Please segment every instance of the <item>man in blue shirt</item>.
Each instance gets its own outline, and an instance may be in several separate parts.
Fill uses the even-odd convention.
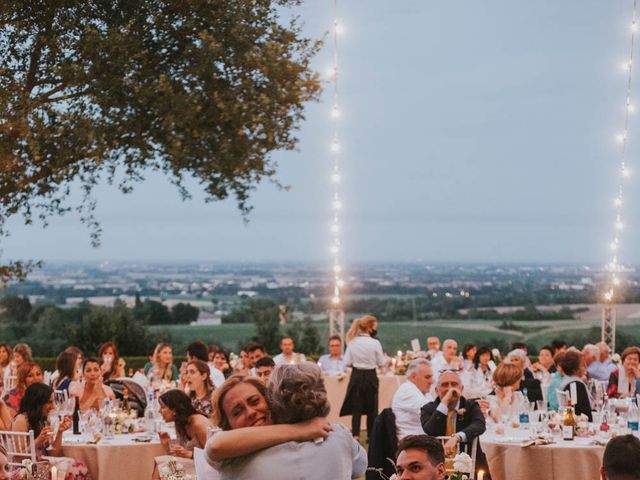
[[[320,357],[318,364],[321,368],[323,373],[326,375],[337,375],[346,372],[346,369],[342,353],[342,342],[340,336],[334,335],[329,338],[329,354],[326,354]]]

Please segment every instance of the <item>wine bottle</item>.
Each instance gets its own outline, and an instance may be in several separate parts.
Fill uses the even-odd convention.
[[[564,415],[562,427],[562,436],[563,440],[574,440],[575,433],[574,420],[574,414],[572,405],[571,400],[567,400],[567,406],[566,411]]]
[[[129,399],[129,394],[128,389],[124,389],[123,392],[123,397],[122,408],[125,413],[130,413],[131,409],[131,407]]]
[[[75,397],[75,405],[73,414],[72,418],[73,430],[73,434],[78,436],[81,432],[80,431],[80,399],[79,397]]]

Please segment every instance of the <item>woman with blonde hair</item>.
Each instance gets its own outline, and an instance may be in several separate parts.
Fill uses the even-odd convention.
[[[172,346],[166,343],[159,343],[155,348],[149,370],[145,370],[145,373],[152,384],[160,384],[164,382],[177,382],[179,378],[178,370],[173,363],[173,359]]]
[[[352,434],[355,439],[359,439],[361,420],[361,415],[367,415],[367,431],[371,433],[378,410],[378,380],[376,368],[385,364],[382,347],[379,341],[375,338],[377,333],[377,318],[367,315],[354,320],[346,335],[347,347],[344,359],[344,365],[352,368],[351,374],[345,398],[340,411],[340,416],[352,415]]]
[[[523,374],[523,369],[515,364],[503,362],[499,364],[493,374],[494,392],[486,398],[489,402],[489,410],[491,418],[496,422],[500,422],[502,414],[511,414],[520,405],[526,400],[523,394],[519,391],[521,381]]]

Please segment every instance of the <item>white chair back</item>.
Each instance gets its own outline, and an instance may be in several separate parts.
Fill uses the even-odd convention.
[[[203,449],[198,448],[194,448],[193,455],[194,462],[195,466],[196,476],[196,480],[219,480],[219,472],[209,465],[205,457],[205,453]]]
[[[569,399],[569,395],[568,392],[562,390],[556,389],[556,394],[558,401],[558,409],[560,410],[561,407],[566,407]]]
[[[475,474],[477,452],[478,438],[479,437],[475,437],[471,443],[471,451],[470,455],[472,462],[472,466],[471,471],[468,476],[468,480],[475,480]],[[448,477],[451,474],[455,473],[453,466],[453,462],[446,460],[450,460],[445,457],[445,465]],[[437,439],[441,442],[443,446],[451,438],[448,436],[438,436]],[[462,443],[458,445],[463,445]]]
[[[36,462],[36,453],[33,429],[27,432],[0,431],[0,444],[4,446],[7,451],[7,455],[10,466],[16,466],[21,467],[23,460],[28,459],[35,464]]]

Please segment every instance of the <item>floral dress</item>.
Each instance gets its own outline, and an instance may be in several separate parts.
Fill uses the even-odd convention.
[[[203,398],[196,398],[195,393],[190,396],[191,402],[194,408],[197,412],[201,413],[207,417],[211,415],[213,410],[213,406],[211,400],[212,391],[208,391]]]

